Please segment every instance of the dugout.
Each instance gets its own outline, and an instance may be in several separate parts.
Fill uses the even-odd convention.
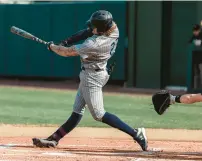
[[[187,86],[188,92],[194,92],[192,93],[201,92],[202,90],[202,47],[197,47],[193,45],[190,45],[188,49],[187,67]]]

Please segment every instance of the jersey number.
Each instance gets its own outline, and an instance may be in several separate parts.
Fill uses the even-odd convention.
[[[111,44],[111,49],[110,54],[112,57],[115,52],[116,47],[118,42],[118,39],[117,39]]]

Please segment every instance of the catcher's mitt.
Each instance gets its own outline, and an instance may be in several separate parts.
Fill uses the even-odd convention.
[[[166,90],[162,90],[158,92],[154,94],[153,93],[152,100],[154,107],[155,111],[160,115],[161,115],[167,110],[170,105],[170,95],[169,91]]]

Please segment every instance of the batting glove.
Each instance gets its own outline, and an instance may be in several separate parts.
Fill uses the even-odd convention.
[[[50,47],[53,43],[54,45],[54,43],[55,42],[51,41],[47,43],[47,49],[51,51],[52,51]]]

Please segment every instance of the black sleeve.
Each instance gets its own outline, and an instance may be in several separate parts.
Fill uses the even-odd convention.
[[[78,42],[82,40],[84,40],[88,38],[89,37],[93,36],[92,30],[88,28],[89,29],[84,29],[79,31],[71,36],[64,40],[62,40],[60,44],[64,46],[68,46]]]

